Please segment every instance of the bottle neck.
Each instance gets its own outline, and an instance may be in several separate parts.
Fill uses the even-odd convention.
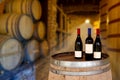
[[[80,36],[80,29],[78,27],[77,31],[77,35]]]
[[[80,34],[77,34],[77,36],[80,36]]]
[[[100,35],[98,34],[97,33],[96,38],[100,38]]]
[[[99,41],[100,43],[100,32],[98,28],[96,31],[96,41]]]
[[[88,36],[91,36],[91,34],[88,34]]]
[[[101,36],[98,34],[96,34],[96,36]]]
[[[88,28],[88,37],[91,37],[91,30],[92,29]]]
[[[88,37],[91,37],[91,34],[88,34]]]
[[[100,30],[98,28],[96,31],[96,36],[99,36],[100,34]]]

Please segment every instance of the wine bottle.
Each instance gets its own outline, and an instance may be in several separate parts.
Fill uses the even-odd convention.
[[[94,44],[94,50],[93,57],[95,60],[99,60],[102,59],[101,50],[102,52],[102,47],[100,37],[100,30],[98,29],[96,29],[96,38]]]
[[[77,31],[77,37],[75,43],[75,53],[74,57],[77,59],[82,59],[83,57],[82,51],[83,47],[82,41],[80,35],[80,28],[78,28]]]
[[[93,60],[93,40],[91,36],[91,28],[88,28],[88,37],[86,38],[85,45],[85,59],[88,60]]]

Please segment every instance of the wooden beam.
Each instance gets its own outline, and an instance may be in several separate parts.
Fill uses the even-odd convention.
[[[97,5],[75,5],[73,6],[69,6],[63,7],[64,12],[66,13],[79,12],[99,12],[99,6]]]
[[[81,0],[81,3],[84,4],[84,0]]]
[[[93,4],[97,3],[96,2],[96,0],[92,0]]]
[[[64,9],[61,9],[57,4],[56,8],[62,13],[62,15],[66,16],[66,15],[63,10]]]

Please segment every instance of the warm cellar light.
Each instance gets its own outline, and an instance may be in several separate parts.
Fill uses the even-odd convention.
[[[86,18],[85,23],[90,23],[90,21],[91,20],[87,19]]]

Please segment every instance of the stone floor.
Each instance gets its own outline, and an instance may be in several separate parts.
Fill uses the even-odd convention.
[[[49,62],[50,58],[49,60],[50,56],[48,56],[48,57],[40,59],[35,63],[36,73],[36,80],[48,80],[49,68]]]

